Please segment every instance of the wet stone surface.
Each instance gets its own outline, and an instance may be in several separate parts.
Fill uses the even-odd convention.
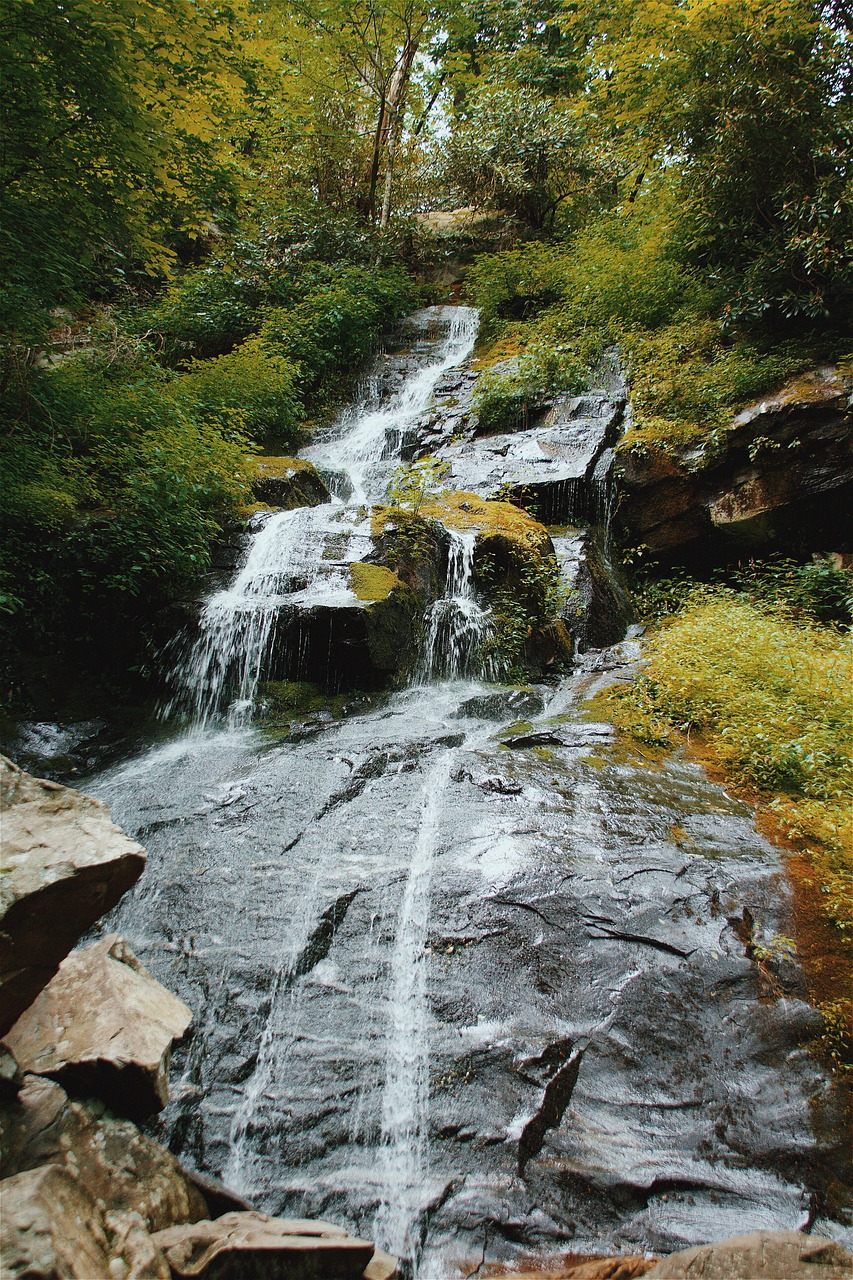
[[[410,1260],[424,1280],[451,1274],[457,1258],[511,1259],[520,1252],[672,1250],[727,1234],[816,1223],[831,1235],[844,1236],[840,1224],[822,1221],[822,1191],[839,1152],[812,1132],[810,1099],[826,1100],[828,1083],[803,1046],[816,1027],[794,981],[774,991],[747,955],[748,943],[788,933],[787,893],[776,852],[756,834],[747,811],[684,759],[635,763],[610,747],[610,729],[586,720],[577,705],[598,682],[624,677],[636,646],[588,657],[574,680],[525,695],[524,717],[557,742],[513,750],[501,745],[519,717],[517,693],[469,683],[410,690],[296,745],[248,729],[213,732],[176,741],[91,780],[89,786],[149,851],[148,874],[104,926],[121,930],[140,959],[196,1012],[191,1039],[174,1059],[172,1100],[160,1131],[183,1161],[221,1179],[274,1215],[326,1217]]]

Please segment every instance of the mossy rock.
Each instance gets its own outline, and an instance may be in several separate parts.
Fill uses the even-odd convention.
[[[366,610],[368,648],[373,665],[377,670],[400,675],[412,669],[417,656],[422,628],[424,605],[419,595],[387,570],[382,571],[395,579],[396,585],[381,598],[368,604]]]
[[[356,561],[349,566],[351,587],[359,601],[367,603],[385,601],[394,590],[404,585],[398,576],[391,570],[382,565]]]
[[[280,508],[289,509],[322,504],[331,501],[330,492],[312,463],[304,459],[289,457],[260,457],[256,459],[257,473],[250,486],[255,500]]]
[[[425,602],[439,597],[442,592],[447,559],[448,533],[439,521],[419,514],[385,505],[373,507],[372,528],[377,560],[390,569],[405,583],[423,597]]]

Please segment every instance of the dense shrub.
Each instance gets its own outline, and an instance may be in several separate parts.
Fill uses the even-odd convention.
[[[269,435],[296,444],[300,407],[296,392],[297,369],[289,360],[268,350],[257,337],[236,346],[230,353],[212,359],[193,361],[186,370],[176,376],[171,386],[171,393],[176,402],[198,419],[217,428],[224,437],[245,433],[261,443]]]
[[[570,348],[533,341],[518,358],[503,366],[497,365],[481,374],[476,387],[474,402],[479,419],[480,430],[484,433],[510,432],[525,429],[529,423],[530,414],[559,392],[578,392],[587,384],[586,370]]]
[[[590,370],[608,348],[619,347],[628,372],[635,414],[631,443],[665,447],[702,436],[727,425],[735,409],[818,360],[840,356],[849,346],[849,337],[826,330],[812,338],[805,328],[798,338],[775,342],[733,328],[725,300],[730,290],[726,280],[687,264],[678,238],[673,193],[664,185],[636,205],[602,217],[567,244],[533,244],[479,258],[470,275],[473,297],[483,314],[485,332],[494,335],[510,330],[519,350],[552,351],[554,375],[540,380],[540,390],[560,390],[559,364]],[[512,399],[525,401],[510,384],[494,389],[496,417],[513,417]],[[486,380],[482,394],[487,398],[493,393]]]
[[[356,369],[372,351],[379,332],[412,306],[413,292],[409,278],[398,269],[374,270],[361,267],[339,269],[334,280],[317,286],[310,294],[291,308],[280,308],[268,312],[260,332],[259,341],[266,350],[279,353],[298,366],[297,386],[303,396],[315,396],[322,385],[327,394],[333,390],[341,376]]]
[[[107,601],[123,597],[160,601],[208,566],[209,542],[220,517],[248,491],[247,441],[229,418],[226,438],[220,423],[175,398],[170,378],[144,354],[119,366],[84,353],[40,371],[28,388],[27,417],[21,416],[3,443],[3,500],[0,515],[0,589],[6,616],[6,640],[20,646],[40,634],[65,641],[81,637],[96,622]]]

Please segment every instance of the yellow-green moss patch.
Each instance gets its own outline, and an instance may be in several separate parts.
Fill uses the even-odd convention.
[[[548,542],[548,533],[543,525],[518,506],[508,502],[488,500],[468,492],[445,491],[438,497],[423,503],[421,514],[439,521],[447,528],[460,532],[474,530],[485,535],[502,535],[532,551],[541,552]]]
[[[396,589],[404,585],[395,573],[385,567],[361,562],[356,562],[349,566],[351,588],[358,599],[364,602],[376,602],[384,600]]]
[[[316,471],[313,465],[309,460],[292,457],[275,457],[259,456],[249,460],[256,463],[258,476],[266,478],[289,478],[302,470]]]

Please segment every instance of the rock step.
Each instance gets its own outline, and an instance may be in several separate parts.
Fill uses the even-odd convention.
[[[4,1042],[23,1072],[53,1078],[77,1095],[99,1097],[120,1113],[140,1120],[168,1103],[168,1070],[172,1044],[184,1035],[193,1017],[186,1005],[155,980],[116,933],[65,958],[59,971],[7,1034]]]

